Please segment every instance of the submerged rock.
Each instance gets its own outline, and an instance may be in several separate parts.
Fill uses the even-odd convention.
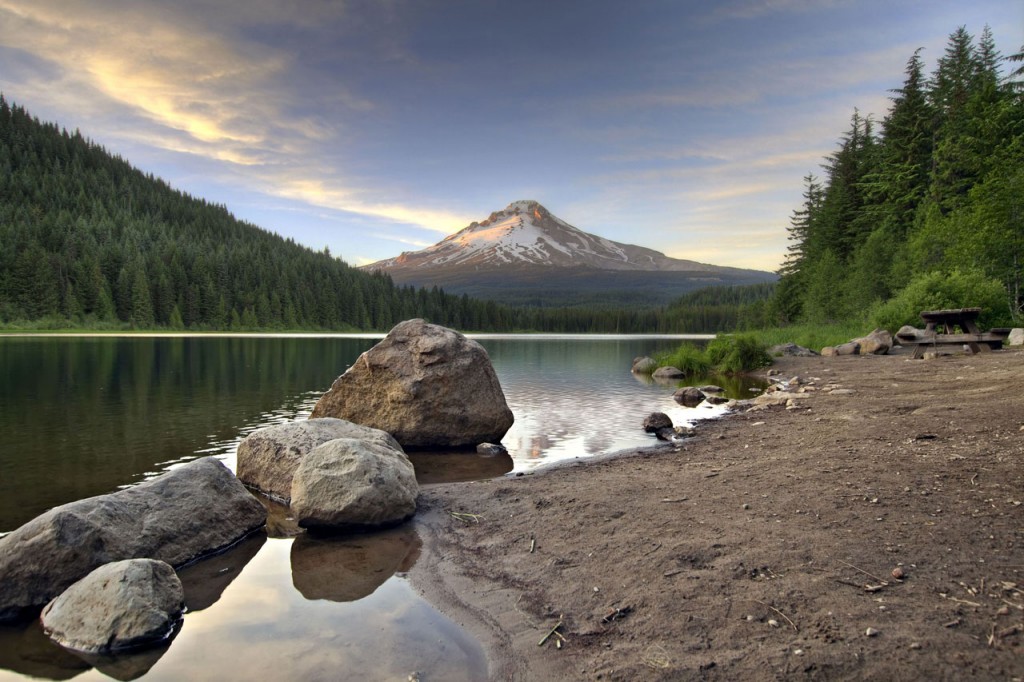
[[[318,418],[265,427],[250,434],[239,444],[237,458],[237,476],[244,483],[271,497],[286,503],[290,500],[293,475],[304,457],[315,448],[324,443],[340,438],[351,438],[373,442],[400,450],[401,448],[391,435],[383,431],[336,418]]]
[[[293,478],[291,492],[291,509],[300,526],[308,528],[362,529],[395,524],[415,514],[418,488],[413,465],[401,450],[370,441],[350,439],[336,439],[319,446],[302,459]]]
[[[487,455],[500,455],[507,454],[507,450],[502,444],[486,443],[479,443],[476,448],[476,453]]]
[[[105,564],[72,585],[43,609],[41,619],[44,629],[53,640],[70,649],[92,653],[107,653],[163,641],[172,635],[184,609],[184,594],[182,586],[173,568],[165,562],[148,559],[132,559]]]
[[[220,461],[210,456],[184,465],[147,482],[107,495],[92,497],[53,508],[0,539],[0,621],[13,620],[37,613],[41,607],[96,568],[109,562],[137,558],[152,558],[177,566],[232,544],[265,523],[266,510]]]
[[[314,407],[311,417],[336,417],[387,431],[405,448],[432,448],[474,446],[479,443],[500,441],[514,421],[488,355],[482,346],[453,330],[414,319],[399,324],[378,344],[361,355],[353,365],[335,381]]]

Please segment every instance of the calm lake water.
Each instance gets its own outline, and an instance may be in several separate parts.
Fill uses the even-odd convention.
[[[321,337],[56,337],[0,338],[0,429],[8,443],[0,452],[0,533],[8,532],[53,506],[133,485],[197,457],[215,455],[233,469],[238,440],[257,428],[306,417],[332,380],[381,337],[362,335]],[[273,507],[268,532],[251,538],[230,551],[181,571],[189,609],[181,631],[168,647],[116,659],[85,659],[50,644],[37,627],[0,627],[0,679],[90,679],[215,680],[266,677],[295,680],[338,679],[405,679],[416,670],[426,679],[469,680],[485,678],[486,663],[479,645],[417,595],[404,577],[419,555],[420,541],[412,525],[377,534],[328,540],[299,534],[283,509]],[[491,477],[567,458],[583,457],[655,443],[640,427],[644,416],[662,410],[678,422],[716,414],[716,408],[681,408],[670,399],[675,386],[641,382],[629,373],[631,358],[675,347],[681,338],[624,336],[482,336],[475,337],[487,348],[517,422],[503,441],[510,457],[485,457],[474,453],[414,455],[420,483]],[[745,384],[727,386],[734,395],[749,395]]]

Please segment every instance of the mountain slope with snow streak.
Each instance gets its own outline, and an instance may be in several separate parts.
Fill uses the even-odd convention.
[[[545,305],[662,304],[689,291],[705,286],[745,284],[774,280],[773,273],[718,266],[669,257],[653,249],[621,243],[582,231],[555,216],[536,201],[517,201],[427,248],[363,266],[363,270],[387,272],[397,284],[443,288],[449,292],[516,304]]]
[[[583,231],[556,217],[536,201],[516,201],[501,211],[494,212],[485,221],[475,222],[431,247],[367,265],[365,269],[386,271],[462,267],[502,267],[520,265],[535,265],[547,267],[589,267],[603,270],[684,271],[714,271],[715,266],[684,260],[670,258],[659,252],[642,247],[618,243]]]

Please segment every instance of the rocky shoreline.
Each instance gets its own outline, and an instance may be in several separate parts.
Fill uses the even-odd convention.
[[[802,396],[700,425],[698,437],[613,458],[569,463],[555,469],[487,481],[433,486],[421,492],[415,524],[424,540],[423,554],[410,575],[427,598],[474,633],[489,651],[491,679],[850,679],[908,677],[920,679],[1016,679],[1024,675],[1020,660],[1024,637],[1024,528],[1022,512],[1024,421],[1018,380],[1024,351],[1017,349],[913,361],[907,354],[778,358],[774,369],[809,388]]]

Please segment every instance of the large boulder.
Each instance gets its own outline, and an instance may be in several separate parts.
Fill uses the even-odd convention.
[[[302,459],[315,448],[324,443],[341,438],[350,438],[374,442],[400,450],[401,448],[391,435],[383,431],[336,418],[318,418],[276,425],[257,430],[248,435],[239,445],[237,453],[237,476],[243,483],[287,505],[291,495],[292,478]]]
[[[363,529],[396,524],[412,516],[415,512],[418,486],[413,465],[401,450],[370,441],[343,438],[330,441],[316,448],[302,459],[293,477],[291,492],[291,509],[300,526],[308,528]]]
[[[177,566],[232,544],[265,523],[266,510],[219,460],[209,457],[189,463],[145,483],[110,494],[94,497],[55,507],[0,539],[0,622],[30,616],[78,580],[105,563],[135,558],[153,558]]]
[[[399,324],[378,344],[361,355],[318,401],[310,418],[336,417],[389,432],[403,447],[422,449],[473,446],[482,442],[499,442],[513,424],[514,419],[487,353],[482,346],[453,330],[414,319]]]
[[[1019,346],[1024,345],[1024,328],[1012,328],[1007,339],[1007,345],[1012,346]]]
[[[859,345],[858,354],[863,355],[873,354],[878,355],[887,354],[893,345],[893,337],[886,329],[876,329],[866,336],[856,339],[851,342]]]
[[[109,563],[99,567],[71,586],[43,609],[41,616],[43,628],[54,641],[68,648],[91,653],[105,653],[147,645],[165,640],[173,634],[184,608],[184,594],[182,585],[173,568],[165,562],[149,559],[132,559]]]

